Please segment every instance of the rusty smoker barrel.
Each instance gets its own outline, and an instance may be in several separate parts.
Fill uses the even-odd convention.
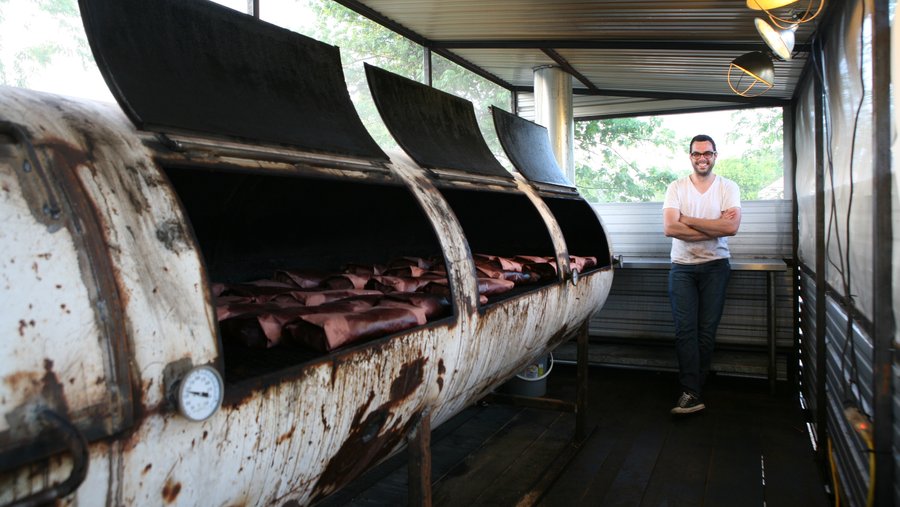
[[[3,283],[0,296],[6,353],[0,363],[0,503],[72,495],[79,504],[189,505],[310,503],[331,493],[400,448],[406,434],[424,412],[438,426],[576,332],[605,301],[612,279],[609,242],[600,221],[570,187],[542,184],[517,165],[518,174],[507,171],[485,149],[468,102],[373,68],[367,70],[379,110],[405,152],[386,155],[364,130],[346,92],[338,49],[202,0],[80,0],[91,47],[119,104],[102,104],[0,86],[0,203]],[[220,318],[221,286],[240,287],[283,270],[337,273],[348,266],[373,265],[406,258],[430,258],[445,281],[446,311],[407,327],[322,350],[292,341],[248,348]],[[549,259],[550,273],[501,294],[486,295],[478,264],[485,254]],[[192,422],[175,401],[189,369],[208,365],[224,379],[223,405],[207,419]],[[573,258],[594,257],[597,263],[576,277]],[[504,128],[498,121],[498,131],[514,137],[532,128],[518,123]],[[409,106],[400,111],[389,104],[405,98]],[[515,164],[516,147],[503,143]],[[314,289],[290,291],[308,298]],[[203,474],[215,474],[217,481],[199,480]],[[403,128],[428,135],[407,136]]]

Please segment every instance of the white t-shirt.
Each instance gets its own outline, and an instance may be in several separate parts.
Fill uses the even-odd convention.
[[[663,208],[677,208],[684,215],[696,218],[718,219],[725,210],[736,207],[741,207],[739,189],[736,183],[721,176],[715,175],[715,179],[705,193],[701,194],[694,186],[689,176],[677,180],[668,185]],[[672,238],[671,261],[678,264],[697,264],[730,257],[726,236],[711,240],[688,241]]]

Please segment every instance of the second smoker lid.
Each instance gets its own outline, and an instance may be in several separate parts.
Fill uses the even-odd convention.
[[[555,158],[550,144],[548,132],[546,128],[495,107],[491,107],[497,133],[504,150],[512,163],[520,173],[532,182],[549,184],[575,190],[574,186],[563,174]]]
[[[371,92],[380,114],[390,132],[404,151],[419,165],[428,169],[447,169],[512,181],[514,177],[496,159],[484,139],[478,126],[473,106],[471,102],[448,93],[367,64],[365,68]]]

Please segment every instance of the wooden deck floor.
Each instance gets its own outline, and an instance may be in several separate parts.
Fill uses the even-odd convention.
[[[828,500],[796,397],[780,382],[778,394],[770,396],[766,380],[717,376],[710,379],[704,398],[708,409],[698,414],[676,418],[668,413],[677,396],[677,382],[674,373],[591,366],[590,371],[588,436],[580,446],[573,445],[574,414],[497,405],[481,405],[469,408],[432,432],[433,504],[437,506],[514,505],[571,506],[827,506]],[[407,504],[406,453],[398,454],[318,505],[382,506]],[[575,366],[557,365],[550,377],[547,396],[574,401]]]

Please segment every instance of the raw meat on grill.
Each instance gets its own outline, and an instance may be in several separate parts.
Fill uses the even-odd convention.
[[[404,330],[417,325],[418,319],[412,310],[400,308],[391,308],[375,307],[366,311],[357,312],[320,313],[300,316],[298,320],[286,325],[284,329],[285,335],[292,339],[322,352],[330,351],[345,344],[362,339],[385,335]]]
[[[284,294],[308,306],[316,306],[348,298],[354,296],[374,295],[379,296],[383,294],[379,291],[364,289],[340,289],[338,290],[300,291],[292,291]]]
[[[365,275],[346,273],[331,276],[322,281],[321,285],[330,289],[361,289],[365,288],[368,281],[369,281],[370,275]]]
[[[352,264],[346,264],[343,270],[344,273],[373,276],[371,275],[379,275],[383,274],[387,268],[383,265],[377,264],[368,264],[370,265],[350,263]]]
[[[401,267],[392,268],[385,270],[383,274],[388,276],[407,277],[420,277],[429,272],[425,268],[410,265]]]
[[[431,269],[432,265],[431,261],[427,259],[419,257],[400,257],[391,260],[388,264],[388,269],[409,266],[415,266],[427,270]]]
[[[386,295],[384,299],[404,302],[425,309],[426,317],[430,320],[442,317],[450,313],[451,309],[450,303],[447,297],[435,294],[394,292]]]
[[[596,266],[597,262],[595,257],[590,257],[570,255],[570,264],[573,269],[577,269],[580,273],[592,267]]]
[[[269,348],[282,343],[287,336],[291,341],[324,352],[354,341],[396,332],[444,317],[452,312],[451,295],[445,262],[442,257],[397,257],[384,264],[345,264],[341,273],[290,269],[276,270],[272,278],[232,284],[213,283],[217,315],[224,339],[250,347]],[[523,255],[510,257],[482,254],[474,254],[480,304],[487,304],[489,298],[512,290],[515,286],[555,279],[557,275],[556,257]],[[596,266],[596,258],[571,255],[571,267],[580,271]]]
[[[367,288],[378,290],[385,292],[415,292],[434,279],[411,277],[404,277],[381,275],[383,276],[373,276],[369,281]]]
[[[299,288],[308,289],[318,288],[325,279],[332,275],[331,274],[314,271],[298,270],[277,270],[273,278],[277,281],[294,285]]]

